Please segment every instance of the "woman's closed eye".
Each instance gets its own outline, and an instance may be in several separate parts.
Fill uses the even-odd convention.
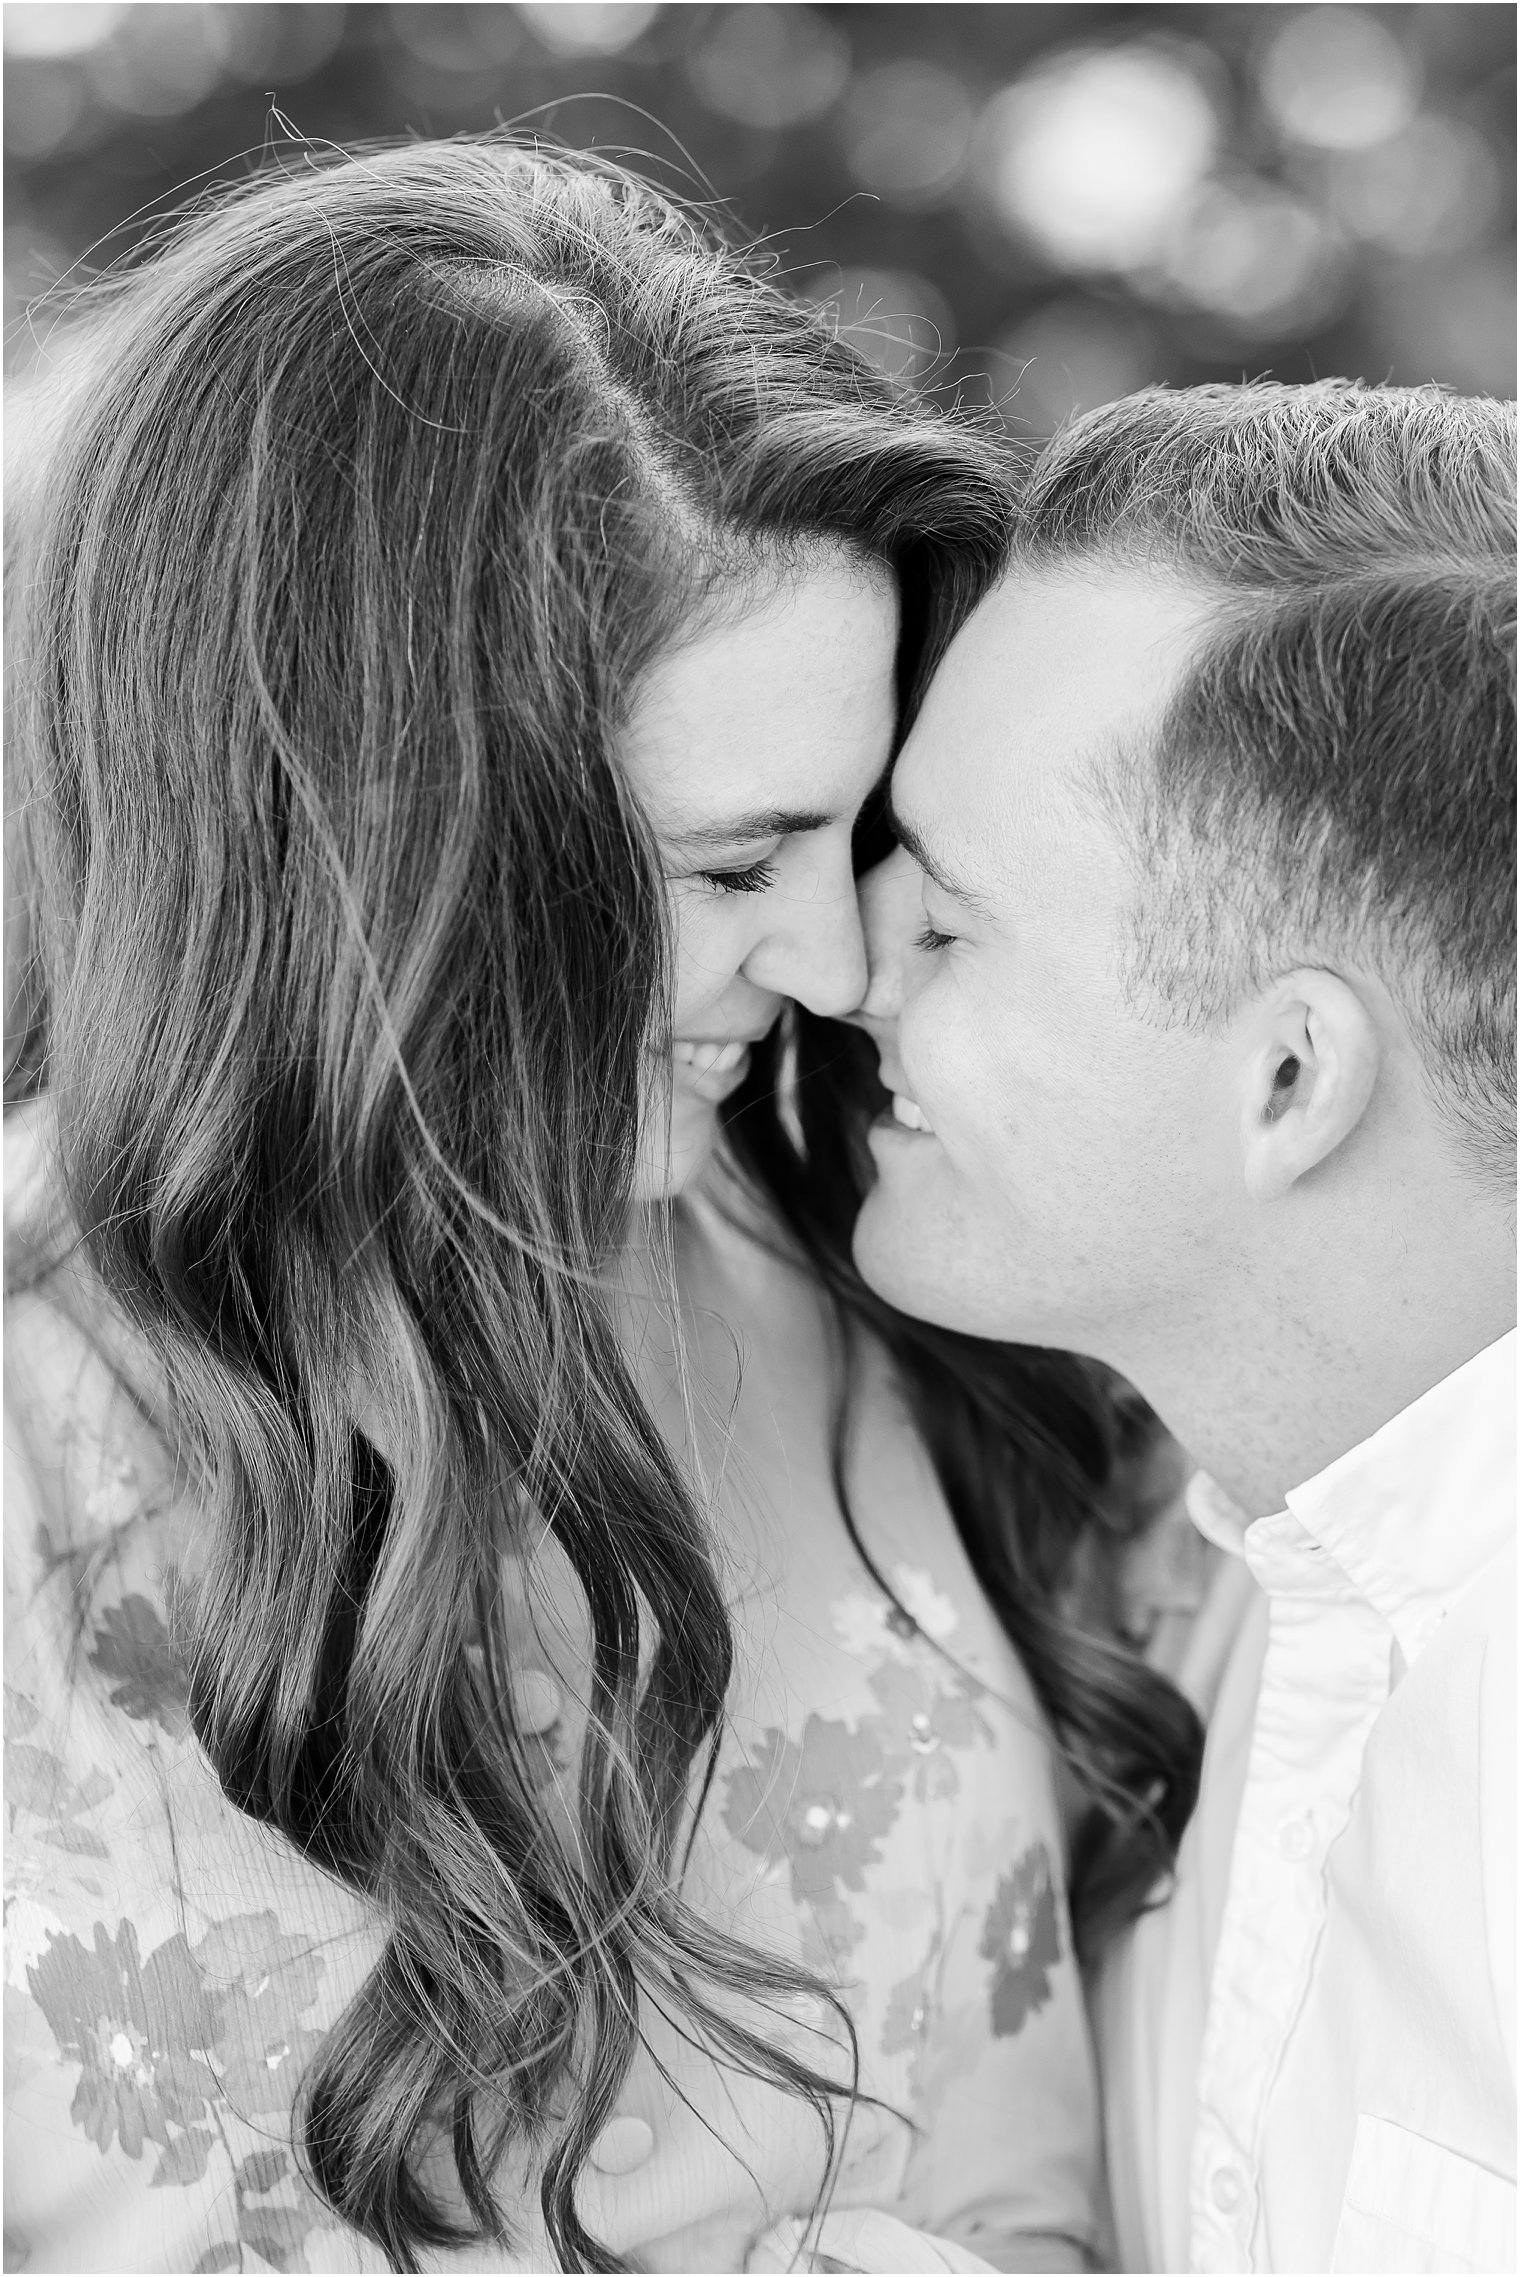
[[[926,924],[916,937],[915,946],[919,951],[932,952],[943,950],[953,944],[957,936],[939,930],[930,924]]]
[[[774,858],[757,861],[739,868],[706,870],[697,873],[702,880],[720,893],[757,893],[765,891],[775,882],[776,874]]]

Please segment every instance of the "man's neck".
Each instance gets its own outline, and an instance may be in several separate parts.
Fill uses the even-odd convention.
[[[1200,1465],[1253,1517],[1283,1508],[1287,1492],[1354,1448],[1515,1325],[1514,1265],[1501,1245],[1474,1243],[1420,1272],[1411,1258],[1380,1259],[1364,1274],[1330,1268],[1319,1279],[1287,1275],[1252,1287],[1235,1306],[1216,1308],[1205,1329],[1116,1359]]]

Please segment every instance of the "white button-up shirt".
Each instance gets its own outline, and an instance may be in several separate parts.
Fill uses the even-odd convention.
[[[1482,1353],[1236,1538],[1245,1562],[1223,1572],[1184,1681],[1211,1711],[1203,1794],[1180,1859],[1177,1899],[1145,1922],[1101,1992],[1115,2209],[1123,2267],[1212,2271],[1501,2271],[1515,2268],[1515,1337]],[[1194,1515],[1223,1544],[1231,1527],[1204,1490]],[[1221,1606],[1230,1649],[1216,1648]]]

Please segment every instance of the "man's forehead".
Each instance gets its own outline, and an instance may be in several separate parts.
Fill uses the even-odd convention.
[[[1015,564],[983,599],[950,647],[941,671],[952,687],[958,677],[974,687],[984,702],[1005,702],[1011,697],[1074,722],[1095,719],[1100,709],[1119,718],[1166,703],[1224,598],[1162,565],[1111,557],[1081,557],[1050,564]]]
[[[1011,569],[981,603],[946,652],[898,764],[893,803],[925,844],[949,867],[971,874],[986,868],[995,845],[999,871],[1016,858],[1028,825],[1088,802],[1093,776],[1107,754],[1136,745],[1156,725],[1218,611],[1219,598],[1151,566],[1095,560]]]
[[[956,772],[1004,778],[1045,776],[1084,764],[1109,740],[1131,741],[1159,719],[1220,610],[1220,598],[1161,569],[1106,560],[1084,560],[1048,567],[1015,567],[988,593],[956,636],[933,679],[903,758],[913,767],[930,755]]]

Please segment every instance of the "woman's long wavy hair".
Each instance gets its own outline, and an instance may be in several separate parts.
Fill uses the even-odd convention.
[[[923,408],[691,217],[616,168],[494,140],[390,148],[258,179],[191,216],[85,308],[40,483],[23,480],[11,602],[12,748],[35,962],[21,1087],[51,1094],[65,1204],[94,1272],[154,1354],[210,1519],[186,1640],[194,1724],[229,1797],[375,1903],[388,1927],[382,1958],[310,2069],[300,2123],[312,2179],[339,2215],[406,2267],[425,2249],[511,2233],[491,2177],[510,2144],[531,2146],[549,2236],[565,2267],[618,2267],[576,2217],[573,2186],[636,2049],[642,1986],[722,2054],[833,2110],[828,2077],[734,2020],[740,2007],[817,1987],[709,1929],[679,1901],[679,1836],[720,1727],[733,1642],[702,1512],[639,1396],[605,1291],[627,1224],[646,1054],[668,1002],[663,886],[614,755],[638,674],[718,587],[828,540],[890,565],[904,592],[904,695],[998,566],[1008,523],[1008,467],[990,441]],[[1143,1900],[1190,1800],[1189,1735],[1164,1689],[1063,1640],[1056,1599],[1113,1455],[1108,1403],[1079,1363],[1006,1354],[900,1324],[850,1276],[844,1246],[856,1191],[845,1122],[828,1134],[838,1039],[815,1044],[804,1153],[787,1141],[762,1069],[733,1128],[844,1305],[893,1343],[971,1551],[1094,1795],[1101,1907]],[[556,1839],[510,1695],[501,1574],[532,1528],[567,1561],[586,1603],[591,1677],[574,1840]],[[435,2129],[452,2144],[462,2217],[420,2175]],[[365,1408],[384,1416],[384,1454],[355,1425]]]

